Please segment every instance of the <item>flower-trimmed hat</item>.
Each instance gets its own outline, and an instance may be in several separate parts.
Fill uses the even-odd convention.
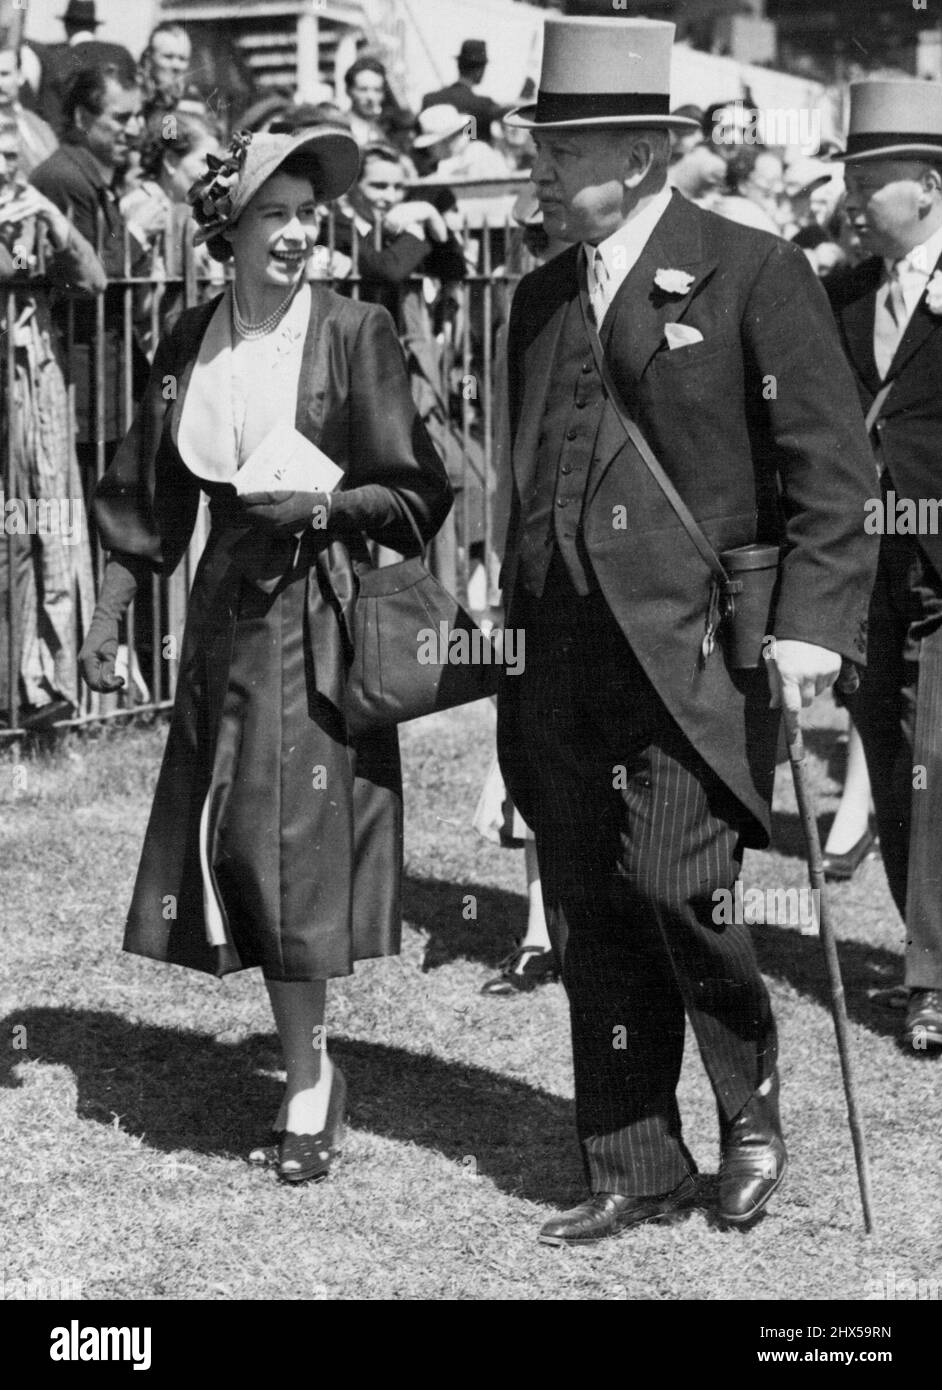
[[[221,158],[208,154],[206,173],[196,180],[187,193],[198,228],[193,239],[194,246],[211,241],[236,222],[263,184],[290,157],[300,154],[308,158],[311,180],[319,199],[330,202],[346,191],[357,178],[359,166],[359,149],[349,130],[342,126],[325,122],[314,127],[302,128],[288,134],[238,132],[233,136],[227,155]]]

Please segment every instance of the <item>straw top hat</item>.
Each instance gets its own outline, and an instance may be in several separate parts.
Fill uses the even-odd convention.
[[[536,102],[518,107],[504,119],[509,126],[529,128],[587,128],[609,126],[687,130],[700,128],[696,119],[670,115],[670,63],[675,26],[667,22],[642,19],[600,18],[550,18],[545,22],[541,78]]]
[[[446,140],[469,127],[470,118],[468,114],[459,112],[453,105],[441,103],[428,107],[417,117],[421,133],[413,140],[413,146],[420,149],[427,148],[441,141]]]
[[[832,162],[863,161],[882,159],[942,159],[942,84],[912,79],[858,81],[850,85],[850,120],[846,152],[830,155]]]
[[[239,132],[233,137],[228,154],[221,159],[211,155],[207,157],[207,172],[192,185],[187,195],[199,227],[193,238],[194,246],[212,240],[237,220],[264,183],[289,157],[301,154],[307,162],[312,183],[320,200],[331,201],[346,191],[358,176],[360,150],[348,128],[326,122],[318,126],[302,128],[287,134]]]

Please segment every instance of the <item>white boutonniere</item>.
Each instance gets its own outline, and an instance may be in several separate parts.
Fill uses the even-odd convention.
[[[942,271],[937,270],[929,280],[926,291],[926,303],[930,312],[937,315],[942,314]]]
[[[654,275],[654,284],[666,294],[681,296],[687,294],[696,277],[683,270],[659,268]]]

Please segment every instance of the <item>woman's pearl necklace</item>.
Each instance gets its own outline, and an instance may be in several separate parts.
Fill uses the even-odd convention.
[[[295,285],[290,290],[285,298],[272,313],[256,324],[252,324],[243,319],[239,311],[235,291],[233,287],[232,302],[233,322],[239,335],[246,339],[257,339],[265,336],[277,328],[287,312],[299,286]]]

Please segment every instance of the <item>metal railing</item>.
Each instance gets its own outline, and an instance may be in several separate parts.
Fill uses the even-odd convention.
[[[461,455],[460,489],[453,519],[455,557],[443,576],[471,606],[482,608],[496,602],[493,499],[497,420],[495,405],[496,331],[506,317],[510,293],[520,273],[505,264],[516,230],[506,222],[489,226],[486,217],[457,232],[469,267],[463,280],[448,288],[453,307],[435,338],[440,358],[439,398],[447,407],[447,426]],[[223,266],[208,275],[186,236],[179,248],[160,235],[148,250],[146,267],[140,265],[140,248],[124,229],[122,274],[109,277],[108,290],[93,300],[93,331],[87,343],[93,388],[89,415],[93,425],[93,467],[82,478],[89,525],[87,537],[97,589],[106,563],[91,522],[91,492],[106,470],[116,441],[107,438],[106,419],[116,411],[121,438],[135,417],[134,345],[142,336],[150,340],[151,353],[169,316],[215,295],[226,282]],[[156,577],[127,614],[121,656],[126,663],[125,686],[118,696],[102,696],[86,690],[76,672],[74,689],[63,692],[74,704],[75,714],[55,724],[69,727],[169,708],[175,695],[177,663],[165,655],[180,649],[189,590],[209,528],[204,504],[190,548],[173,576]],[[0,435],[5,444],[2,474],[4,503],[21,498],[30,471],[17,452],[17,342],[10,328],[26,298],[54,294],[41,258],[33,271],[0,285],[0,306],[3,312]],[[0,620],[6,624],[5,674],[6,709],[0,708],[0,741],[21,738],[27,729],[21,724],[22,594],[18,592],[18,536],[10,527],[5,507],[6,587]],[[59,300],[60,354],[66,368],[71,419],[74,433],[76,388],[73,370],[82,335],[76,332],[77,313],[87,324],[89,309]],[[320,274],[317,279],[356,298],[371,297],[375,286],[359,272],[359,240],[355,235],[347,274]],[[76,651],[81,639],[78,624],[87,629],[90,612],[76,615]],[[333,208],[325,237],[328,251],[335,247]],[[420,295],[424,282],[420,273],[406,284]],[[98,252],[103,252],[105,228],[99,217]],[[109,374],[109,344],[116,349],[114,374]]]

